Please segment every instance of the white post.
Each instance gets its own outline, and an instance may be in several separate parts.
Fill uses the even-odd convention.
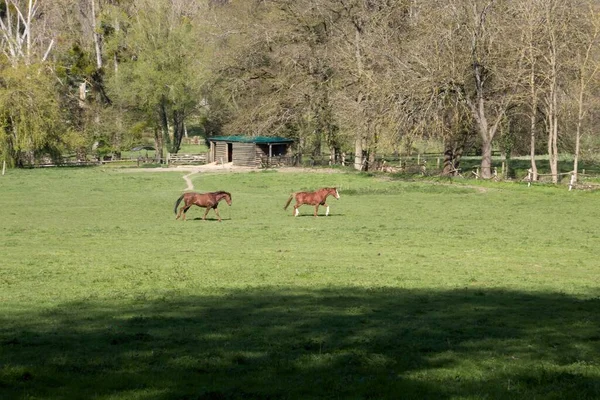
[[[569,191],[571,191],[575,183],[575,174],[574,171],[571,175],[569,186]]]
[[[6,175],[5,174],[6,166],[6,162],[4,159],[3,163],[2,172],[2,176]]]
[[[531,185],[532,179],[532,171],[530,168],[528,171],[528,187],[532,186]]]

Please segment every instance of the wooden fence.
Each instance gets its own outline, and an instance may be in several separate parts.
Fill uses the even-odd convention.
[[[207,153],[195,154],[183,154],[167,153],[167,157],[166,161],[167,165],[202,165],[207,163]]]
[[[264,157],[260,157],[260,168],[277,168],[287,166],[295,166],[297,161],[296,157],[282,156],[266,157],[262,156]]]

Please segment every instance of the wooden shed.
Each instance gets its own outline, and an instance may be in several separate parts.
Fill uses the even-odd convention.
[[[290,158],[291,153],[290,149],[294,140],[280,137],[271,137],[259,136],[255,137],[247,136],[216,136],[207,139],[210,145],[209,156],[209,162],[226,163],[230,162],[234,165],[253,167],[259,167],[274,158],[281,159]]]

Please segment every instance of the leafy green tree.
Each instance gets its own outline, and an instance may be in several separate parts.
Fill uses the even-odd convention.
[[[58,34],[57,28],[60,24],[57,4],[50,2],[7,0],[0,3],[0,156],[10,164],[20,166],[34,162],[38,158],[49,155],[56,159],[65,151],[79,144],[79,139],[73,130],[67,127],[65,114],[62,107],[62,99],[59,93],[52,54]]]
[[[114,57],[119,63],[108,85],[110,95],[122,108],[134,111],[153,124],[158,153],[162,154],[164,146],[169,152],[176,153],[179,149],[185,133],[184,124],[190,114],[196,112],[197,106],[201,98],[201,90],[206,78],[205,68],[202,62],[204,58],[201,32],[198,28],[198,19],[202,14],[195,9],[183,7],[175,7],[170,0],[145,0],[136,3],[132,8],[128,20],[120,22],[119,35],[107,39],[107,48],[119,50]],[[118,40],[120,43],[110,43],[111,39]]]
[[[0,155],[10,166],[22,166],[33,163],[35,159],[45,155],[50,155],[57,159],[65,151],[79,144],[79,136],[67,128],[63,121],[60,100],[50,68],[43,64],[32,64],[30,65],[20,65],[16,68],[9,66],[0,67]]]

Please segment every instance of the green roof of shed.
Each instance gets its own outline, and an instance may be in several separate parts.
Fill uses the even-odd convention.
[[[209,137],[208,140],[218,142],[232,142],[251,143],[262,144],[285,143],[293,143],[294,140],[286,138],[281,137],[251,136],[216,136],[214,137]]]

